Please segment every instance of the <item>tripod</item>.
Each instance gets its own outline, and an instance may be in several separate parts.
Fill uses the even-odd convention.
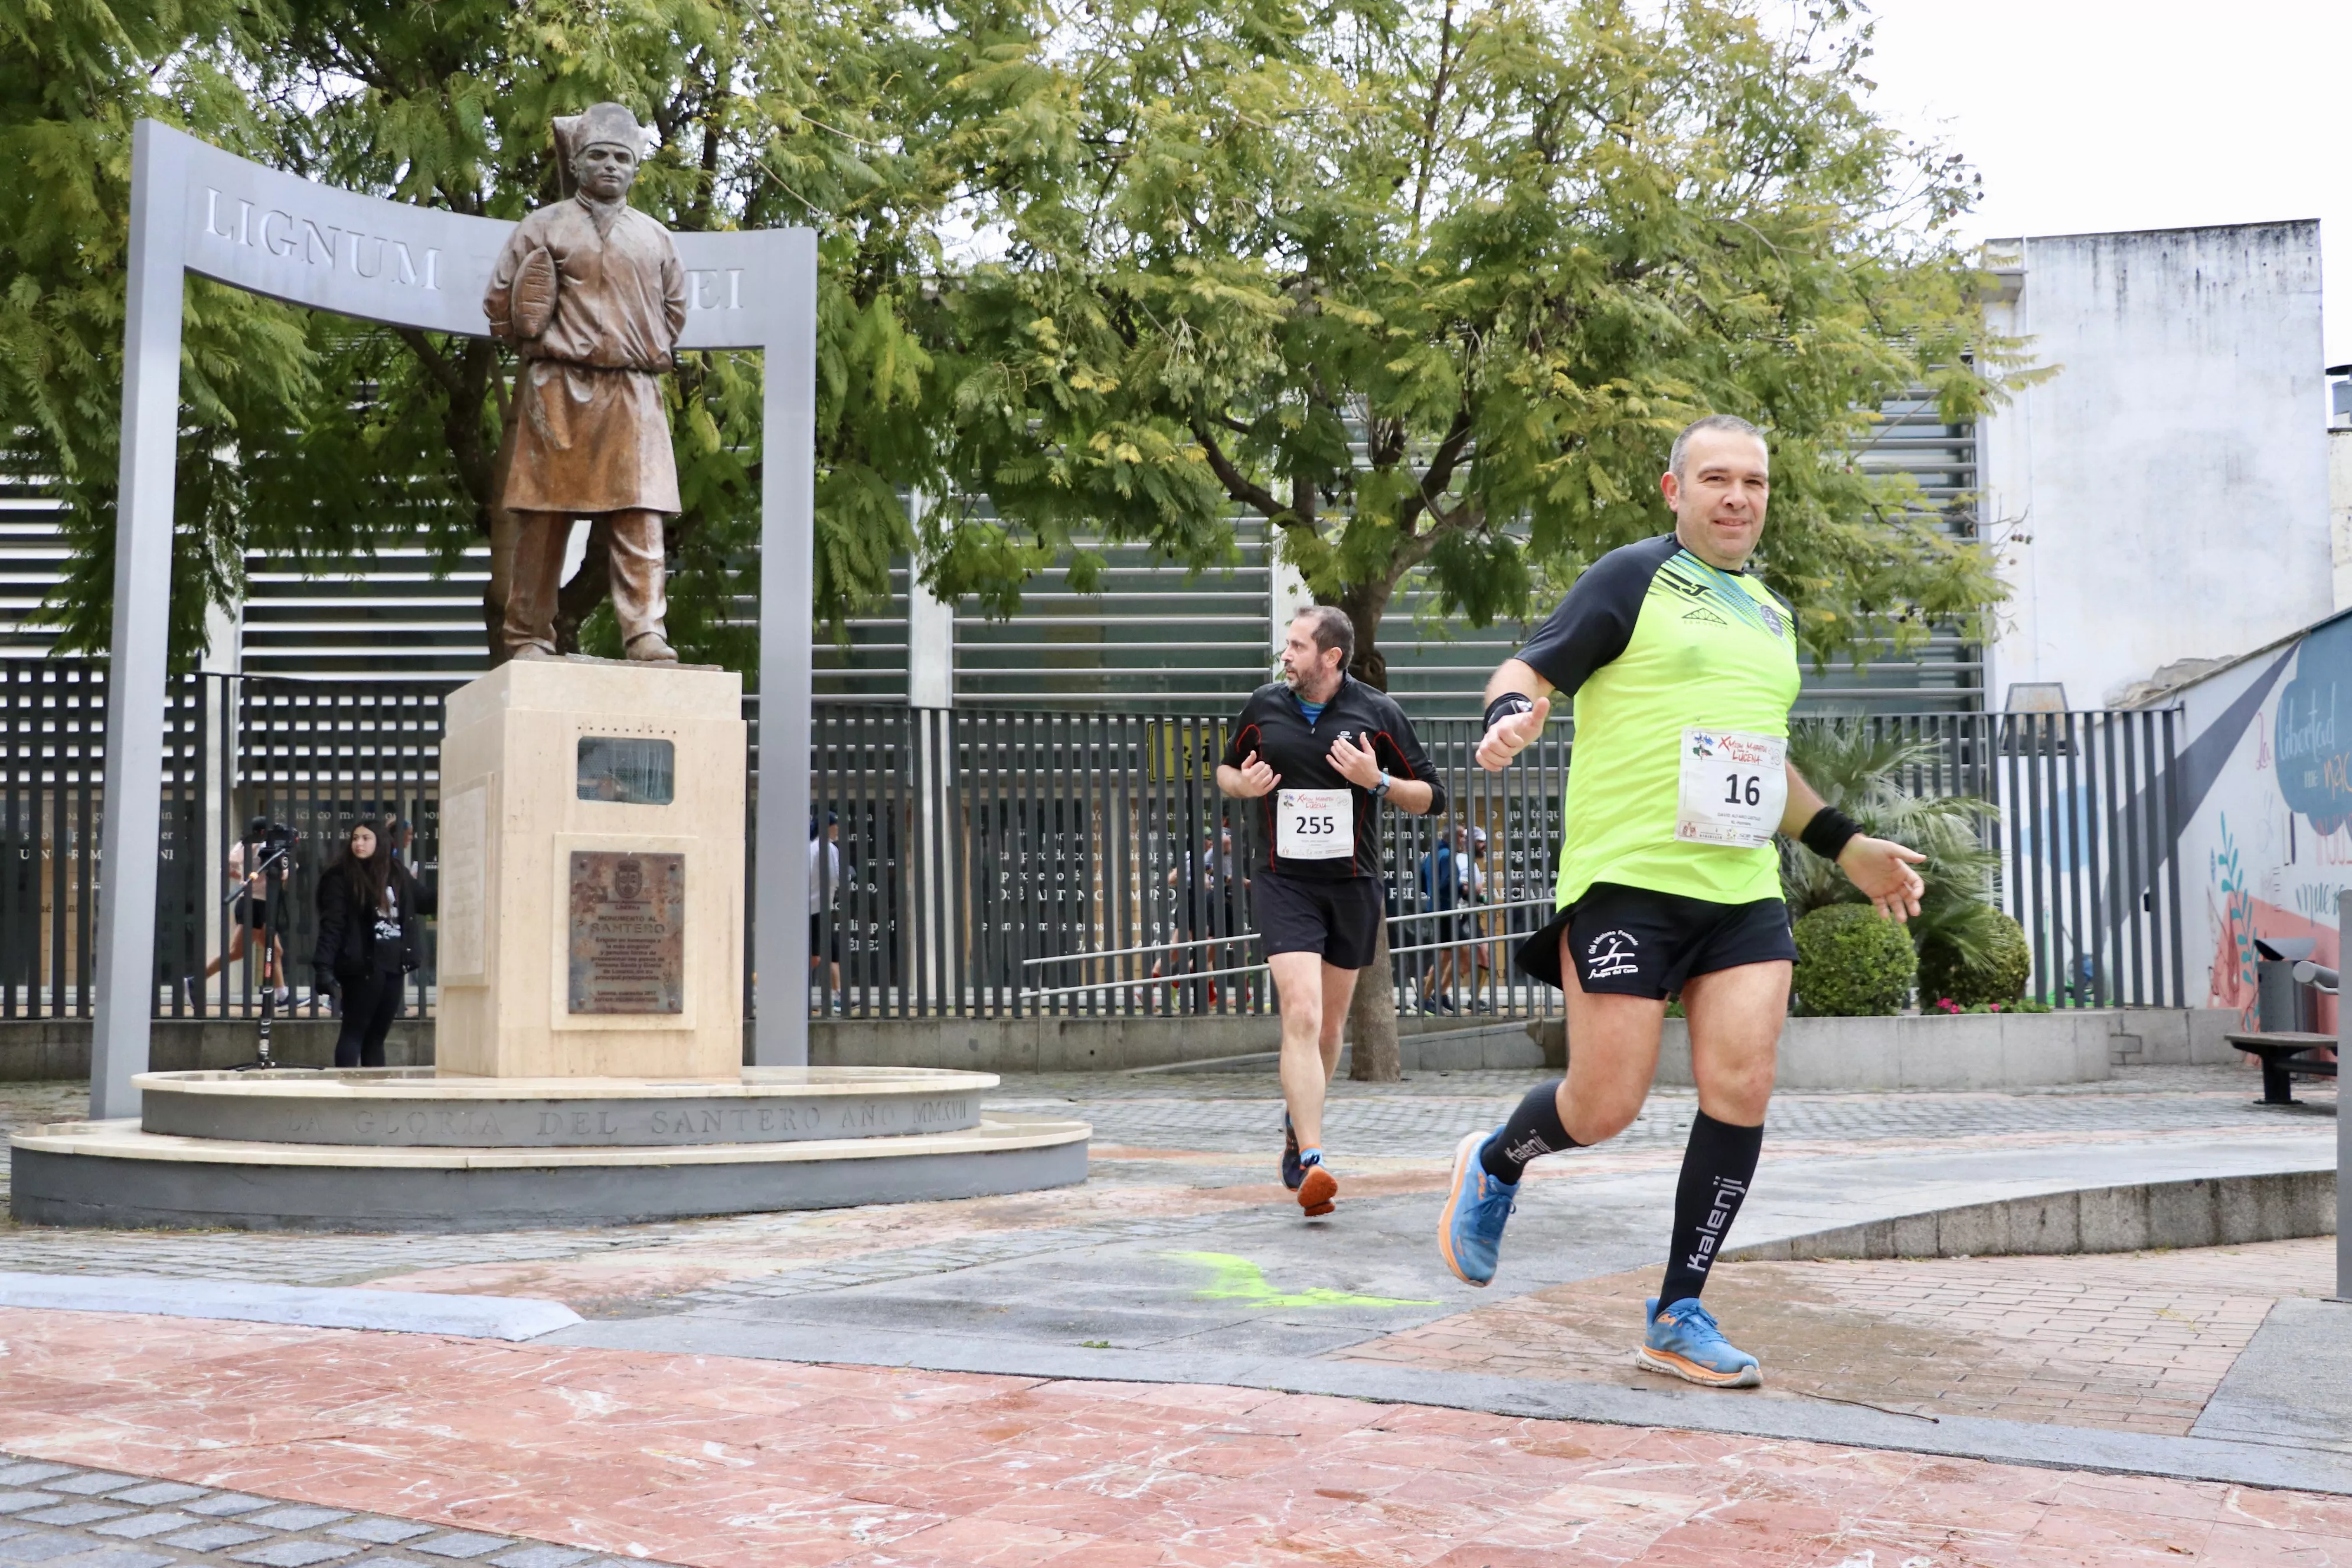
[[[271,1042],[278,991],[286,979],[279,953],[279,929],[285,888],[285,877],[294,845],[290,839],[281,841],[262,856],[266,841],[247,839],[246,858],[252,868],[224,901],[228,904],[247,896],[256,878],[262,879],[261,922],[256,932],[259,943],[263,983],[257,1058],[230,1070],[275,1070],[278,1066],[272,1058]]]

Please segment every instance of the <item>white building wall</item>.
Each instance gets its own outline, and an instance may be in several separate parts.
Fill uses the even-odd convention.
[[[1992,331],[2027,339],[2033,361],[2055,373],[1984,420],[1980,434],[1986,536],[2000,546],[2012,595],[1989,660],[1987,700],[1997,707],[2012,682],[2063,682],[2071,706],[2104,706],[2168,663],[2236,657],[2316,621],[2336,608],[2324,408],[2318,224],[2296,222],[1995,241],[1987,258],[2007,285],[1987,311]]]
[[[2352,428],[2331,428],[2327,435],[2332,551],[2334,609],[2352,608]]]

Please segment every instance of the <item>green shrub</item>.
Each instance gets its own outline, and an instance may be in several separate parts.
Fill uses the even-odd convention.
[[[1843,903],[1817,908],[1794,923],[1797,955],[1793,984],[1803,1012],[1811,1016],[1882,1016],[1898,1014],[1907,1000],[1916,969],[1916,954],[1904,927],[1884,918],[1868,905]]]
[[[1975,944],[1981,950],[1972,958],[1957,944],[1930,938],[1919,946],[1917,987],[1924,1010],[1947,998],[1965,1010],[1988,1004],[2011,1004],[2022,997],[2031,971],[2032,952],[2023,929],[2014,919],[1997,910],[1979,917],[1987,928]]]

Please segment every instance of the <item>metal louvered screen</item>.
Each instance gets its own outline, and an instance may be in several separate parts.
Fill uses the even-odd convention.
[[[803,870],[817,878],[808,914],[812,1009],[836,1018],[1225,1014],[1270,1010],[1246,871],[1261,856],[1258,813],[1217,793],[1213,777],[1228,718],[1008,707],[949,710],[829,703],[817,709],[811,766],[816,823]],[[430,879],[437,858],[441,691],[412,682],[312,682],[188,674],[169,690],[154,982],[163,1016],[252,1016],[262,1000],[261,932],[236,940],[241,911],[226,861],[252,819],[282,826],[293,852],[266,892],[268,933],[283,948],[305,1012],[317,877],[354,820],[402,818],[415,825],[407,858]],[[2176,846],[2175,710],[2013,715],[1905,713],[1855,721],[1929,742],[1926,760],[1900,784],[1917,795],[1974,794],[1998,805],[1999,902],[2023,925],[2034,954],[2031,994],[2057,1005],[2185,1005],[2189,992]],[[1418,724],[1452,802],[1442,821],[1383,814],[1398,1006],[1538,1016],[1557,1009],[1558,994],[1516,974],[1512,951],[1549,914],[1570,745],[1558,728],[1504,775],[1475,768],[1476,721],[1437,718]],[[50,659],[0,667],[0,1017],[87,1016],[90,1009],[105,697],[102,665]],[[1483,828],[1487,847],[1444,897],[1437,835]],[[429,958],[408,1001],[428,1012],[436,996]],[[240,948],[192,994],[184,980]]]

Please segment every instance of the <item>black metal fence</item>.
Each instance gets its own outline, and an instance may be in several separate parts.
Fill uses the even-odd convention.
[[[964,1016],[1177,1016],[1270,1011],[1273,1002],[1255,942],[1250,874],[1264,850],[1260,811],[1219,795],[1213,775],[1229,721],[1225,718],[829,704],[817,709],[811,763],[815,830],[809,840],[809,931],[811,1008],[826,1016],[870,1019]],[[266,983],[238,848],[255,818],[284,828],[294,845],[281,877],[259,888],[301,1012],[320,1007],[309,990],[316,879],[354,821],[367,816],[413,825],[403,854],[430,882],[437,862],[441,688],[419,685],[186,675],[169,693],[154,981],[160,1016],[249,1016]],[[2187,1005],[2174,773],[2177,711],[1881,716],[1853,721],[1922,742],[1922,761],[1902,783],[1916,794],[1974,794],[2000,808],[1986,829],[2002,856],[1996,897],[2023,925],[2034,952],[2032,993],[2058,1005]],[[1511,952],[1549,916],[1570,749],[1560,725],[1499,776],[1475,767],[1475,723],[1438,720],[1420,727],[1451,801],[1443,819],[1383,814],[1397,1005],[1443,1014],[1537,1016],[1557,1008],[1558,994],[1517,974]],[[0,1018],[88,1016],[91,995],[105,691],[102,665],[53,659],[0,665]],[[429,1012],[436,990],[429,955],[409,1000]]]
[[[848,1017],[1211,1013],[1266,1010],[1273,1005],[1253,941],[1253,867],[1264,858],[1265,817],[1256,804],[1224,799],[1213,781],[1228,720],[1059,711],[931,710],[842,705],[819,708],[814,735],[814,790],[828,847],[811,847],[813,994],[821,1010]],[[1440,1013],[1542,1013],[1557,995],[1513,975],[1509,949],[1549,915],[1568,746],[1555,734],[1499,776],[1472,766],[1475,723],[1444,720],[1419,727],[1451,802],[1444,819],[1382,814],[1400,1005]]]

